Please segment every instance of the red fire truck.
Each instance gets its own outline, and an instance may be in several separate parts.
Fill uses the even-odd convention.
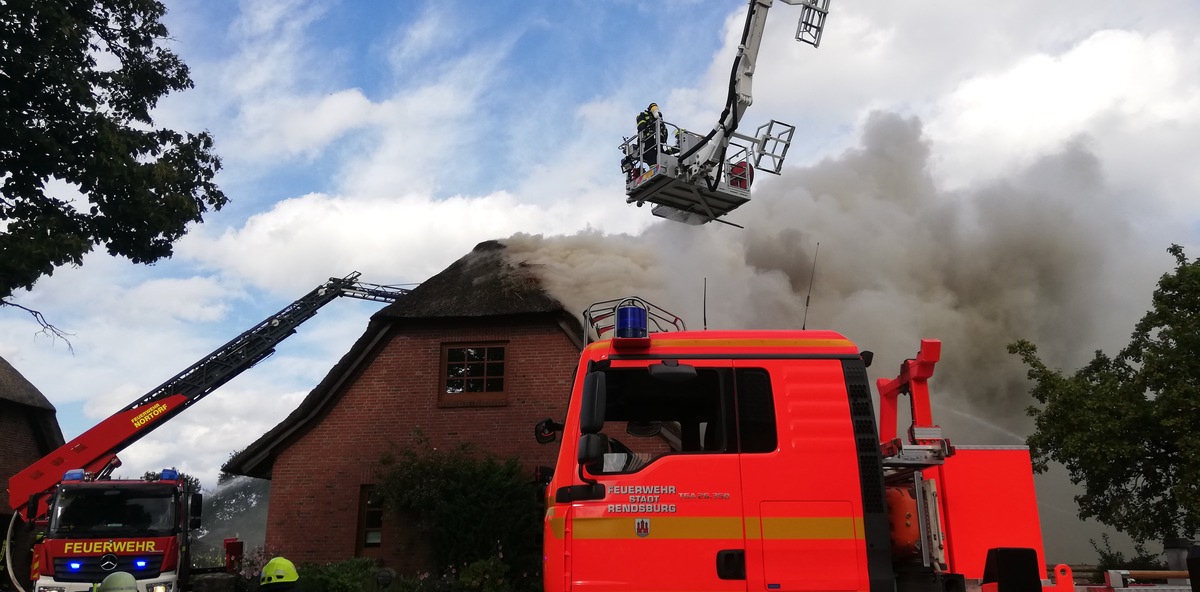
[[[275,347],[326,304],[341,296],[391,303],[410,290],[359,282],[357,272],[342,278],[333,278],[237,337],[86,432],[13,476],[7,488],[14,515],[4,544],[9,546],[17,517],[32,525],[39,535],[33,550],[29,574],[37,592],[83,592],[115,570],[130,572],[138,581],[138,589],[147,592],[170,592],[189,588],[189,533],[200,526],[202,498],[200,492],[190,492],[176,470],[164,469],[156,480],[116,480],[109,477],[121,464],[116,454],[275,351]],[[18,590],[22,587],[10,565],[8,572]]]
[[[940,356],[940,341],[923,340],[916,358],[905,362],[896,378],[879,380],[880,430],[866,370],[873,356],[833,331],[685,331],[681,320],[635,297],[589,308],[584,317],[597,338],[583,350],[565,421],[539,423],[539,440],[545,442],[561,430],[561,449],[546,491],[544,582],[546,592],[647,590],[961,592],[969,585],[1023,592],[1041,592],[1046,573],[1029,454],[1024,447],[954,447],[932,421],[927,383]],[[912,422],[904,435],[897,434],[899,396],[908,395]],[[1063,591],[1074,589],[1067,567],[1056,568]]]

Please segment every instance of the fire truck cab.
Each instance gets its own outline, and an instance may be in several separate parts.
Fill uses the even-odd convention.
[[[96,479],[81,470],[68,471],[51,496],[44,539],[36,546],[33,560],[36,592],[79,592],[91,590],[94,583],[115,571],[125,571],[134,576],[145,592],[167,592],[180,589],[179,582],[188,580],[186,572],[190,566],[189,537],[191,530],[200,527],[201,494],[188,492],[185,481],[173,469],[164,469],[154,481]]]
[[[896,380],[880,382],[882,421],[895,421],[896,395],[912,395],[914,424],[905,438],[895,438],[895,428],[879,432],[866,368],[872,356],[833,331],[646,331],[646,310],[618,311],[612,338],[592,342],[583,351],[565,421],[541,424],[561,433],[560,454],[546,488],[544,575],[546,591],[705,590],[783,590],[961,592],[968,578],[983,584],[989,548],[1015,549],[1026,580],[1038,584],[1046,576],[1028,450],[974,450],[960,456],[928,418],[927,380],[940,351],[940,342],[924,341],[918,359],[907,362]]]

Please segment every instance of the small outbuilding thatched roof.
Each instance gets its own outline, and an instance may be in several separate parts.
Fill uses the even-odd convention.
[[[288,417],[226,463],[222,469],[229,473],[269,479],[275,457],[293,435],[301,434],[309,423],[320,417],[336,400],[341,388],[369,362],[377,348],[394,327],[429,319],[476,319],[521,316],[551,315],[563,328],[564,332],[582,348],[580,321],[568,313],[562,305],[545,291],[538,276],[524,265],[511,263],[505,256],[505,247],[500,241],[490,240],[478,244],[472,251],[373,316],[365,332],[323,379]]]
[[[39,409],[55,412],[55,408],[45,396],[10,364],[0,356],[0,399]]]

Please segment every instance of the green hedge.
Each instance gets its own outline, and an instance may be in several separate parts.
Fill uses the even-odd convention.
[[[377,490],[384,496],[385,507],[408,518],[430,544],[433,562],[442,567],[443,577],[436,579],[413,580],[429,589],[434,586],[483,592],[533,589],[540,585],[541,547],[541,515],[537,487],[515,458],[501,460],[491,455],[479,454],[468,445],[440,451],[421,441],[415,448],[402,451],[383,459],[383,469]],[[405,579],[405,586],[413,582]]]

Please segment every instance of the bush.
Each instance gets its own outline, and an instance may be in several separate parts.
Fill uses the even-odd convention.
[[[434,565],[459,567],[448,570],[453,584],[438,580],[423,580],[423,586],[462,586],[467,590],[483,592],[527,588],[539,581],[541,560],[540,534],[542,517],[537,500],[537,487],[523,471],[517,459],[500,460],[490,455],[478,455],[468,444],[449,450],[436,450],[426,442],[418,442],[418,446],[383,460],[384,469],[378,490],[384,497],[385,507],[408,517],[429,543]]]
[[[321,564],[311,563],[301,563],[297,568],[304,592],[357,592],[374,588],[375,560],[368,558],[360,557],[341,561]]]
[[[1102,534],[1103,549],[1093,538],[1089,542],[1098,555],[1097,570],[1102,573],[1109,570],[1166,570],[1166,562],[1160,559],[1160,555],[1147,552],[1143,543],[1135,543],[1135,555],[1127,558],[1123,553],[1112,549],[1108,534]]]

